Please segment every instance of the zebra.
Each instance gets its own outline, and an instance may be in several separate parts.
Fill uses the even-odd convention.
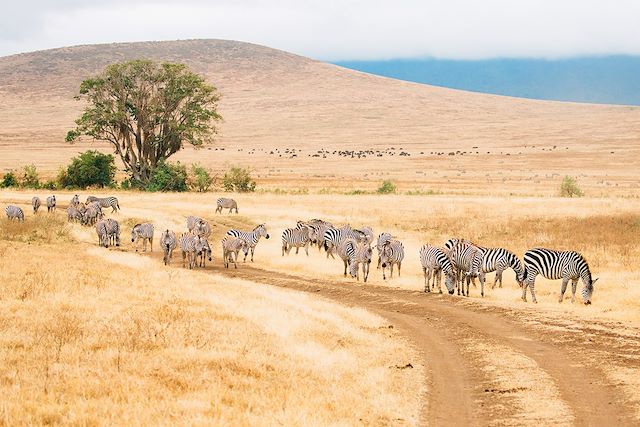
[[[454,268],[454,274],[456,277],[456,285],[458,288],[458,295],[460,295],[460,290],[462,290],[462,296],[469,296],[469,285],[472,279],[479,273],[471,268],[473,264],[476,256],[481,257],[485,249],[477,246],[467,241],[459,240],[453,245],[448,253],[449,257]],[[466,281],[466,294],[464,287]],[[478,265],[478,261],[476,261],[476,265]]]
[[[351,260],[350,271],[351,276],[356,278],[359,282],[359,265],[362,263],[363,279],[366,284],[368,278],[370,266],[372,259],[372,249],[368,243],[359,243],[356,247],[355,259]]]
[[[344,264],[344,271],[343,276],[346,277],[348,268],[353,271],[351,266],[355,264],[356,255],[357,251],[357,243],[355,239],[351,238],[345,238],[338,244],[336,248],[336,252],[342,260]]]
[[[174,231],[166,229],[162,234],[160,239],[160,243],[162,247],[164,254],[164,264],[169,266],[171,260],[173,251],[177,246],[177,239]]]
[[[56,209],[56,200],[55,195],[54,195],[47,197],[46,201],[47,205],[47,208],[48,212],[54,212]]]
[[[424,292],[431,292],[432,287],[435,290],[436,282],[440,293],[442,293],[441,282],[441,274],[445,273],[445,285],[449,294],[453,294],[455,290],[455,278],[453,268],[450,260],[443,250],[437,247],[428,245],[423,245],[419,251],[420,259],[423,270],[425,282]],[[433,277],[433,284],[430,283]]]
[[[120,209],[117,197],[110,197],[100,198],[93,196],[89,196],[86,201],[87,204],[94,202],[98,202],[101,207],[112,207],[112,213],[116,212]]]
[[[75,207],[80,203],[78,194],[74,195],[70,202],[70,206],[74,206]]]
[[[200,237],[209,238],[211,234],[212,230],[211,231],[211,226],[208,221],[204,220],[205,219],[200,219],[195,226],[193,230],[194,233]]]
[[[234,208],[237,215],[238,211],[237,203],[234,199],[228,198],[220,198],[218,199],[217,200],[217,205],[215,213],[219,213],[222,214],[222,210],[223,208],[227,208],[229,209],[228,213],[231,213]]]
[[[182,253],[183,267],[187,267],[185,261],[188,260],[188,268],[193,269],[195,265],[196,259],[196,248],[201,238],[192,233],[183,233],[179,239],[179,243]]]
[[[522,264],[515,254],[506,249],[500,248],[485,248],[484,252],[479,251],[480,255],[476,255],[472,267],[472,271],[478,275],[481,287],[481,295],[484,295],[485,274],[495,271],[496,273],[492,287],[493,290],[499,280],[500,286],[502,288],[502,274],[504,270],[511,267],[516,273],[516,279],[520,287],[522,287],[524,273],[524,269]]]
[[[250,250],[251,254],[251,262],[254,262],[254,254],[255,248],[259,241],[261,237],[265,237],[265,239],[269,239],[270,235],[268,234],[267,229],[265,224],[259,224],[250,232],[244,232],[234,229],[228,230],[226,234],[227,235],[239,238],[241,238],[246,241]],[[245,252],[244,259],[245,263],[248,252]]]
[[[306,222],[311,225],[313,230],[310,237],[312,242],[316,243],[320,252],[324,245],[324,234],[328,229],[335,228],[333,224],[322,220],[313,220]]]
[[[143,247],[143,251],[146,252],[146,244],[148,240],[151,247],[151,252],[153,252],[153,240],[154,228],[153,224],[149,223],[143,223],[141,224],[136,224],[133,228],[131,234],[131,242],[135,242],[142,239]],[[136,253],[138,250],[138,245],[136,245]]]
[[[95,227],[98,239],[99,246],[103,246],[108,249],[109,244],[108,233],[107,229],[106,222],[105,220],[100,220],[96,222]]]
[[[79,213],[84,214],[85,211],[86,213],[87,208],[86,204],[81,202],[80,202],[75,206]]]
[[[364,238],[364,234],[360,231],[352,229],[348,224],[344,226],[339,228],[333,228],[327,229],[324,233],[323,237],[324,241],[324,247],[327,252],[327,259],[330,255],[333,259],[334,257],[333,252],[343,239],[351,238],[357,241],[362,241]]]
[[[390,233],[384,232],[378,236],[377,240],[376,247],[378,254],[378,258],[377,269],[380,269],[381,261],[381,254],[383,245],[388,241],[394,238]]]
[[[24,221],[24,213],[22,209],[20,207],[12,205],[10,205],[5,208],[5,212],[9,220],[17,219],[19,221]]]
[[[248,247],[248,243],[244,239],[228,235],[229,236],[225,236],[221,243],[223,251],[223,259],[224,267],[227,268],[229,267],[229,262],[233,262],[236,269],[237,269],[237,264],[238,252],[242,250],[246,251]]]
[[[78,210],[77,208],[73,206],[69,206],[67,209],[68,220],[69,222],[76,221],[74,222],[81,221],[82,221],[82,215]]]
[[[41,205],[41,201],[39,197],[36,196],[32,198],[32,201],[33,213],[36,214]]]
[[[381,265],[383,273],[383,280],[386,280],[385,269],[388,265],[390,269],[390,278],[393,278],[393,267],[396,263],[398,267],[398,276],[400,276],[401,267],[402,261],[404,257],[404,247],[402,243],[398,240],[392,239],[384,243],[382,247],[382,251],[380,255],[381,261]]]
[[[206,264],[206,257],[212,262],[212,253],[211,248],[206,237],[199,236],[199,240],[196,246],[196,257],[200,256],[199,268],[200,267],[204,268]]]
[[[95,206],[89,206],[84,213],[82,217],[82,221],[81,221],[83,225],[91,225],[95,224],[98,219],[102,219],[103,215],[100,209]]]
[[[106,227],[107,233],[110,243],[110,244],[114,245],[118,247],[120,246],[120,224],[115,220],[110,218],[106,220]]]
[[[559,302],[562,302],[569,280],[572,280],[572,303],[574,303],[578,280],[582,279],[584,287],[581,293],[585,305],[591,304],[591,298],[593,291],[593,285],[599,279],[593,279],[588,264],[583,256],[579,253],[575,251],[559,251],[542,248],[535,248],[527,251],[524,256],[525,271],[524,276],[522,299],[526,302],[526,296],[527,288],[530,288],[533,302],[537,303],[534,287],[535,283],[535,278],[539,274],[548,279],[562,279],[561,292],[560,290]]]
[[[290,228],[283,231],[281,239],[282,241],[282,256],[286,254],[288,255],[294,246],[296,250],[297,255],[300,247],[304,247],[307,256],[309,255],[308,248],[311,241],[310,236],[312,228],[306,225],[304,225],[299,228]]]
[[[356,231],[360,231],[363,235],[363,239],[362,242],[368,245],[369,245],[373,242],[374,236],[373,228],[366,226],[364,227],[363,227]]]

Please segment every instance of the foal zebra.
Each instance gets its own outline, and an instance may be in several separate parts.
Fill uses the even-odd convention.
[[[311,226],[303,225],[299,228],[290,228],[283,231],[281,239],[282,241],[282,256],[286,254],[288,255],[294,246],[296,250],[297,255],[300,247],[304,247],[307,256],[309,255],[308,250],[310,242],[311,242],[310,235],[312,231]]]
[[[92,202],[98,202],[101,207],[112,207],[112,213],[117,212],[120,208],[118,203],[118,199],[115,197],[110,197],[100,198],[93,196],[89,196],[86,201],[86,205]]]
[[[431,292],[431,288],[435,289],[436,281],[440,293],[442,293],[441,282],[441,274],[445,273],[445,285],[450,295],[455,292],[455,277],[452,265],[450,259],[440,248],[428,245],[423,245],[419,251],[421,264],[423,269],[425,284],[424,292]],[[433,278],[433,282],[431,286],[431,278]]]
[[[398,276],[400,276],[401,266],[404,256],[404,247],[402,243],[397,240],[393,239],[389,240],[382,245],[382,250],[380,254],[381,264],[382,269],[383,273],[383,280],[386,280],[385,270],[388,265],[390,269],[390,278],[393,278],[393,267],[396,263],[398,267]]]
[[[17,219],[19,221],[24,221],[24,213],[22,209],[20,207],[12,205],[10,205],[5,208],[5,212],[9,220]]]
[[[142,240],[143,246],[143,251],[146,252],[146,245],[148,240],[151,247],[151,252],[153,252],[153,240],[154,228],[153,224],[149,223],[143,223],[141,224],[136,224],[133,228],[131,234],[131,242],[135,242],[138,240]],[[138,250],[138,245],[136,245],[136,253]]]
[[[261,237],[265,237],[266,240],[270,238],[265,224],[259,224],[250,232],[244,232],[234,229],[228,230],[226,234],[227,235],[242,239],[246,241],[251,253],[251,262],[254,262],[254,254],[255,248],[259,241]],[[248,252],[245,252],[244,259],[245,263]]]
[[[479,251],[473,261],[471,269],[478,276],[480,283],[482,297],[484,294],[484,286],[487,273],[495,271],[496,273],[492,287],[494,289],[499,280],[500,283],[499,287],[502,287],[502,272],[508,268],[512,268],[516,274],[516,279],[520,287],[522,287],[524,272],[523,266],[517,256],[507,249],[499,248],[485,248],[484,252]]]
[[[206,257],[210,261],[212,261],[212,252],[210,246],[206,237],[199,236],[199,240],[196,246],[196,256],[200,256],[199,268],[200,267],[204,268],[206,265]]]
[[[578,279],[582,279],[584,287],[581,293],[585,305],[591,304],[591,298],[593,291],[593,285],[599,279],[593,279],[588,264],[584,258],[580,253],[573,251],[559,251],[542,248],[536,248],[527,251],[524,256],[525,271],[522,298],[526,303],[526,296],[527,288],[530,288],[533,302],[537,302],[534,288],[536,276],[539,274],[548,279],[562,279],[559,302],[562,302],[569,280],[572,280],[572,304],[575,300]]]
[[[165,265],[170,265],[171,260],[173,251],[177,246],[177,239],[174,231],[166,229],[162,234],[160,238],[160,243],[163,250],[164,255],[163,259]]]
[[[48,212],[52,212],[55,211],[56,207],[56,199],[54,194],[53,196],[51,196],[47,197],[46,202],[47,206],[47,210]]]
[[[217,201],[216,213],[218,213],[222,214],[222,209],[225,208],[229,209],[228,213],[231,213],[234,208],[237,215],[238,209],[237,204],[235,200],[230,198],[218,198]]]
[[[193,269],[195,265],[196,259],[197,244],[199,243],[200,239],[199,237],[191,233],[183,233],[179,239],[179,245],[182,251],[183,267],[186,267],[185,262],[188,259],[188,268]]]
[[[237,269],[237,264],[238,252],[243,249],[246,253],[248,249],[248,245],[245,240],[237,237],[231,236],[226,236],[221,242],[223,253],[223,260],[225,268],[228,268],[229,262],[233,262],[236,269]]]
[[[108,249],[109,243],[108,234],[106,225],[106,221],[102,220],[100,220],[96,222],[95,227],[98,239],[99,245],[99,246],[103,246]]]
[[[41,201],[39,197],[35,196],[37,197],[33,197],[32,200],[33,213],[36,214],[41,205]]]

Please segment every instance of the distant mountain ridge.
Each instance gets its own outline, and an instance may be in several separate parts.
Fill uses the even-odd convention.
[[[343,61],[334,63],[347,68],[374,74],[414,82],[450,88],[486,93],[534,99],[609,104],[640,105],[640,56],[605,56],[603,57],[584,57],[554,60],[534,59],[445,60],[435,59],[402,59],[378,61]]]

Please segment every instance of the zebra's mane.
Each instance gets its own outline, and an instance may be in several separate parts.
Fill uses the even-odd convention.
[[[254,231],[255,231],[259,228],[265,226],[264,222],[263,224],[260,224],[256,226],[253,230]]]

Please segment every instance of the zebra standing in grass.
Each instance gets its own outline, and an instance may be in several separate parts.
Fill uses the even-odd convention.
[[[67,209],[68,221],[71,222],[77,222],[82,221],[83,216],[76,207],[70,205]]]
[[[104,247],[108,249],[109,243],[108,233],[106,225],[106,221],[102,220],[100,220],[96,222],[95,227],[98,239],[99,245]]]
[[[458,296],[462,288],[462,296],[469,296],[469,285],[472,279],[479,273],[471,268],[477,255],[480,258],[484,252],[484,248],[480,248],[468,241],[460,240],[452,246],[448,254],[454,269],[454,273],[456,276],[456,285],[458,288]],[[466,281],[466,294],[464,287]],[[478,263],[476,260],[476,266]]]
[[[562,302],[569,280],[572,280],[572,303],[574,303],[578,280],[581,279],[584,285],[582,292],[583,301],[585,305],[591,304],[591,298],[593,291],[593,285],[599,279],[593,279],[588,264],[584,258],[580,253],[573,251],[559,251],[542,248],[535,248],[527,251],[524,256],[525,271],[522,298],[526,303],[526,296],[527,288],[530,288],[533,302],[537,303],[534,287],[535,283],[535,278],[539,274],[548,279],[556,280],[562,278],[561,292],[560,290],[559,302]]]
[[[82,221],[81,221],[83,225],[94,225],[97,221],[103,217],[102,211],[98,207],[91,205],[86,210],[82,215]]]
[[[334,259],[334,251],[343,240],[350,238],[356,240],[356,242],[362,241],[365,239],[365,235],[360,231],[352,229],[348,224],[339,228],[331,228],[326,230],[323,235],[324,241],[324,247],[327,252],[327,259],[330,255]]]
[[[188,268],[193,269],[195,265],[196,260],[196,256],[197,246],[200,240],[200,238],[192,233],[183,233],[179,239],[179,245],[181,249],[183,262],[183,267],[186,267],[185,262],[188,259]]]
[[[437,247],[428,245],[423,245],[419,251],[421,264],[423,269],[425,284],[424,292],[431,292],[432,287],[435,290],[436,282],[440,293],[442,293],[441,282],[441,276],[443,272],[445,276],[445,285],[450,295],[455,292],[455,277],[452,265],[450,260],[443,250]],[[431,279],[434,279],[431,285]]]
[[[206,264],[206,257],[210,261],[212,261],[212,251],[210,246],[206,237],[199,236],[199,241],[196,245],[196,256],[200,257],[199,267],[205,268]]]
[[[361,228],[357,231],[359,231],[363,234],[363,238],[362,242],[370,246],[373,241],[374,237],[374,233],[372,228],[367,226]]]
[[[397,263],[398,271],[398,275],[400,278],[401,266],[404,256],[404,247],[402,243],[397,240],[393,239],[384,243],[382,247],[382,251],[380,255],[381,261],[381,265],[383,273],[383,280],[386,280],[385,269],[388,266],[390,269],[390,278],[393,278],[393,266]]]
[[[333,224],[322,220],[314,219],[308,222],[313,228],[311,235],[311,241],[317,244],[319,251],[321,251],[324,244],[324,234],[328,229],[335,228]]]
[[[77,207],[80,202],[79,197],[77,194],[73,196],[70,202],[70,206]]]
[[[75,206],[79,213],[84,214],[85,211],[86,213],[87,208],[86,204],[81,202],[80,202]]]
[[[495,271],[496,273],[492,287],[493,290],[499,280],[500,286],[502,288],[502,272],[508,268],[512,268],[516,274],[516,279],[520,287],[523,285],[524,269],[522,264],[516,255],[506,249],[500,248],[485,248],[484,252],[479,252],[472,265],[472,271],[478,276],[481,287],[481,294],[484,295],[484,286],[487,273]]]
[[[32,198],[32,201],[33,213],[36,214],[41,205],[41,201],[39,197],[36,196]]]
[[[47,205],[47,208],[48,212],[54,212],[56,208],[56,200],[55,195],[54,195],[47,197],[46,201]]]
[[[211,234],[211,226],[209,222],[200,217],[191,215],[186,218],[187,228],[189,232],[193,232],[197,235],[202,236],[209,238]]]
[[[231,213],[234,208],[237,215],[238,209],[237,204],[235,200],[230,198],[218,198],[217,201],[216,213],[218,213],[222,214],[222,209],[224,208],[229,209],[228,213]]]
[[[106,227],[107,233],[110,243],[110,244],[114,245],[118,247],[120,246],[120,224],[115,220],[110,218],[106,220]]]
[[[19,221],[24,221],[24,213],[22,209],[20,207],[12,205],[10,205],[5,208],[5,212],[9,220],[17,219]]]
[[[362,265],[363,279],[366,284],[368,277],[371,263],[372,259],[372,249],[368,243],[360,243],[356,245],[356,249],[355,258],[351,260],[350,268],[350,272],[351,276],[356,278],[359,282],[359,266]]]
[[[131,241],[135,242],[142,239],[143,247],[143,251],[146,252],[146,244],[148,240],[151,247],[151,252],[153,252],[153,240],[154,228],[153,224],[149,223],[143,223],[141,224],[136,224],[133,228],[131,234]],[[136,247],[136,253],[138,250],[139,243]]]
[[[117,197],[110,197],[100,198],[93,196],[89,196],[86,201],[87,204],[94,202],[98,202],[101,207],[112,207],[112,213],[116,212],[120,209]]]
[[[166,229],[162,234],[160,239],[160,243],[162,247],[164,254],[164,264],[169,265],[171,260],[173,251],[177,246],[177,241],[176,234],[171,230]]]
[[[248,249],[248,244],[244,239],[228,235],[221,242],[222,247],[223,251],[223,261],[225,268],[228,268],[229,262],[233,262],[236,269],[237,269],[237,263],[238,253],[241,249],[246,253]]]
[[[266,240],[270,238],[265,224],[259,224],[250,232],[243,232],[238,230],[232,229],[227,231],[226,235],[232,236],[238,238],[245,240],[251,253],[251,262],[254,262],[254,254],[255,248],[259,241],[261,237],[265,237]],[[244,262],[246,262],[247,252],[245,252],[244,258]]]
[[[355,262],[357,250],[357,243],[355,239],[351,238],[346,238],[339,242],[336,248],[336,252],[344,264],[344,270],[343,274],[346,278],[348,267],[351,271],[351,265],[356,263]]]
[[[381,264],[381,255],[383,244],[390,240],[394,238],[393,237],[390,233],[383,232],[378,236],[377,240],[376,247],[378,254],[378,260],[377,269],[379,269]]]
[[[304,247],[307,256],[309,255],[308,250],[310,242],[311,242],[310,235],[312,231],[311,226],[303,225],[298,228],[290,228],[283,231],[281,239],[282,241],[282,256],[286,254],[288,255],[294,246],[296,250],[297,255],[300,247]]]

